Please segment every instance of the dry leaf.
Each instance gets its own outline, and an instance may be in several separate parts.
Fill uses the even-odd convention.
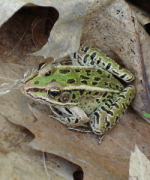
[[[73,180],[73,174],[77,169],[79,167],[69,162],[68,161],[57,156],[52,154],[45,154],[45,158],[43,158],[43,156],[41,152],[40,151],[36,151],[29,147],[28,144],[32,139],[33,137],[30,133],[20,126],[17,127],[7,121],[5,117],[0,114],[0,168],[0,179],[3,180],[5,179],[10,180],[14,179],[21,180],[28,180],[30,179],[35,180],[40,179],[45,180],[49,180],[53,179],[58,180],[62,179],[63,180]],[[44,167],[44,163],[47,169],[47,174]]]
[[[123,180],[127,179],[128,175],[128,166],[130,155],[131,150],[134,148],[134,144],[137,143],[139,147],[143,147],[147,154],[150,153],[149,145],[150,139],[149,134],[149,127],[147,127],[147,123],[137,116],[131,112],[125,114],[120,123],[112,130],[108,133],[100,145],[98,145],[98,136],[88,133],[81,133],[71,130],[67,130],[66,127],[56,120],[49,117],[42,112],[30,106],[30,109],[36,117],[37,121],[30,123],[27,122],[25,123],[18,122],[16,123],[27,128],[35,135],[35,139],[29,145],[34,149],[39,150],[57,155],[62,157],[74,163],[79,165],[83,170],[84,174],[84,179],[89,180],[96,180],[101,178],[106,180],[115,179]]]
[[[135,148],[134,152],[131,153],[130,162],[129,175],[129,177],[130,175],[129,180],[132,180],[134,178],[138,180],[149,180],[150,178],[150,162],[146,156],[142,153],[136,145],[135,144]]]
[[[55,7],[50,9],[59,13],[59,19],[55,24],[47,43],[43,47],[36,55],[46,57],[53,56],[55,59],[69,54],[78,48],[80,41],[84,44],[99,48],[121,65],[125,66],[135,74],[136,78],[134,84],[137,90],[137,95],[132,105],[136,111],[148,121],[150,119],[143,116],[143,112],[149,113],[149,80],[150,74],[149,67],[149,36],[138,22],[127,3],[119,0],[95,1],[97,0],[75,1],[37,1],[33,0],[29,2],[38,5]],[[0,104],[1,114],[13,122],[17,123],[26,127],[36,135],[35,140],[30,144],[34,149],[43,150],[60,156],[81,166],[84,172],[84,179],[88,180],[97,179],[111,180],[115,179],[124,180],[128,178],[128,164],[130,152],[134,148],[134,144],[137,143],[141,150],[144,147],[146,154],[150,154],[149,143],[149,138],[150,126],[131,110],[124,115],[121,121],[113,130],[109,132],[100,146],[98,146],[97,141],[98,137],[93,134],[88,134],[80,133],[68,130],[62,125],[55,120],[49,118],[44,114],[32,109],[36,118],[32,114],[27,107],[27,103],[33,102],[22,95],[20,89],[12,91],[0,97]],[[22,9],[18,13],[11,17],[19,8],[26,4],[26,1],[6,1],[0,2],[1,8],[0,24],[4,23],[9,17],[10,19],[1,27],[0,46],[1,66],[10,70],[3,74],[0,68],[1,85],[8,83],[13,84],[17,79],[24,78],[24,73],[30,68],[37,68],[39,63],[44,61],[41,57],[30,56],[28,54],[36,51],[32,38],[34,39],[38,49],[41,42],[45,43],[45,36],[38,32],[38,28],[31,32],[32,26],[34,21],[39,15],[33,14],[33,10],[29,8],[28,13],[24,13]],[[7,142],[7,146],[5,149],[2,145],[1,152],[4,152],[4,160],[7,153],[9,153],[13,156],[12,150],[8,144],[13,141],[6,138],[12,129],[6,122],[0,127],[7,129],[7,135],[2,130],[0,134],[4,135],[3,141]],[[34,151],[31,157],[31,161],[37,158]],[[22,156],[29,155],[27,150]],[[11,62],[11,68],[5,65]],[[44,110],[48,107],[40,105]],[[17,126],[15,126],[13,132],[16,132]],[[17,134],[22,135],[21,129]],[[21,165],[16,162],[15,167]],[[36,41],[41,39],[38,45]],[[70,165],[69,161],[65,168]],[[15,139],[16,136],[9,135]],[[24,168],[18,170],[20,173]],[[18,154],[18,152],[15,148],[15,153]],[[44,170],[43,176],[46,177]],[[0,117],[0,122],[2,121],[2,117]],[[12,170],[7,169],[9,173]],[[34,13],[37,11],[35,7]],[[73,169],[70,174],[74,172]]]

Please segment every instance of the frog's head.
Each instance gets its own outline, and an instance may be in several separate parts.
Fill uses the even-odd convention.
[[[55,67],[51,64],[45,65],[44,63],[40,68],[40,69],[35,72],[28,77],[26,81],[23,85],[22,90],[24,94],[28,96],[37,101],[39,101],[45,104],[52,105],[58,105],[62,106],[73,105],[76,103],[72,103],[70,102],[71,96],[71,92],[63,89],[63,85],[59,82],[56,81],[56,79],[53,79],[53,75],[55,71]]]

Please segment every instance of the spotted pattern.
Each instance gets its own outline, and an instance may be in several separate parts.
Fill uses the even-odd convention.
[[[67,82],[68,84],[72,84],[75,83],[75,79],[68,79]]]
[[[75,69],[75,72],[81,72],[80,69]]]
[[[97,85],[97,82],[92,82],[93,87],[94,86]]]
[[[35,81],[34,84],[39,84],[39,81]]]
[[[79,91],[81,96],[84,94],[85,90],[81,90]]]
[[[90,79],[90,78],[83,75],[79,76],[83,79],[88,79],[86,80]]]
[[[102,70],[99,69],[96,71],[100,74],[102,74]]]
[[[67,69],[63,69],[59,71],[61,74],[66,74],[70,72],[71,71]]]
[[[90,65],[95,67],[100,68],[100,67],[107,71],[108,71],[114,75],[120,78],[126,82],[131,82],[134,78],[133,74],[129,71],[122,67],[113,60],[108,57],[101,51],[99,49],[88,47],[81,45],[81,47],[79,51],[80,53],[80,51],[85,53],[85,56],[81,57],[79,54],[78,59],[78,61],[81,66],[85,64],[86,62],[86,65]]]
[[[96,81],[100,81],[101,78],[97,77],[94,77],[95,82]]]
[[[89,56],[90,55],[85,55],[83,61],[85,63],[86,63]]]
[[[88,84],[88,82],[84,80],[83,80],[80,82],[86,85]]]

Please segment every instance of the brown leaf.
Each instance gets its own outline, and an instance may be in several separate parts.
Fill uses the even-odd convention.
[[[150,152],[149,145],[150,139],[149,135],[150,127],[147,126],[147,123],[142,121],[142,119],[137,116],[132,112],[126,113],[119,124],[108,133],[100,145],[98,145],[98,136],[91,134],[82,133],[76,132],[72,130],[67,130],[65,126],[60,123],[56,120],[49,117],[42,112],[34,108],[30,107],[30,108],[37,119],[37,121],[33,123],[17,123],[27,128],[35,135],[35,139],[30,143],[30,146],[35,149],[54,154],[62,157],[74,163],[80,165],[84,172],[84,179],[89,180],[96,180],[101,178],[107,180],[113,179],[111,177],[115,179],[127,179],[128,175],[128,166],[130,155],[131,149],[132,151],[136,142],[140,148],[144,147],[144,150],[148,153]]]
[[[133,110],[129,110],[123,117],[121,121],[113,130],[109,132],[100,146],[97,143],[98,139],[97,135],[80,133],[65,129],[67,128],[56,121],[57,120],[49,119],[42,111],[42,116],[39,111],[32,110],[38,121],[34,123],[35,118],[27,108],[28,99],[22,95],[20,89],[18,88],[0,97],[0,105],[1,113],[5,117],[2,129],[6,126],[7,134],[1,131],[1,139],[3,136],[3,141],[7,143],[7,148],[2,146],[1,151],[7,163],[1,162],[1,168],[4,163],[6,168],[10,168],[9,157],[6,157],[9,151],[14,158],[11,163],[18,157],[19,160],[30,153],[31,149],[29,149],[22,155],[18,156],[18,150],[15,157],[10,146],[15,143],[17,135],[23,136],[22,130],[18,131],[18,126],[13,127],[8,125],[6,119],[24,126],[31,130],[36,135],[35,139],[30,145],[36,149],[43,150],[60,156],[81,166],[84,172],[84,179],[110,179],[127,179],[128,175],[128,164],[130,152],[134,147],[134,143],[138,144],[139,148],[145,151],[145,154],[149,154],[149,140],[150,126],[139,117]],[[81,40],[83,44],[99,48],[120,64],[126,67],[134,73],[137,79],[134,82],[137,92],[136,98],[132,104],[135,110],[148,121],[150,120],[143,116],[143,112],[149,112],[149,81],[150,75],[149,66],[149,49],[150,45],[149,40],[149,36],[138,22],[127,3],[118,0],[98,1],[96,0],[87,2],[71,1],[66,2],[58,1],[48,1],[46,6],[53,6],[59,14],[59,18],[53,29],[48,42],[37,54],[46,57],[53,56],[54,58],[61,57],[70,53],[76,51]],[[9,91],[15,81],[23,77],[24,73],[28,70],[30,65],[33,68],[37,68],[39,63],[44,61],[41,57],[32,57],[28,54],[36,51],[32,39],[32,34],[30,30],[33,22],[38,15],[33,14],[33,10],[29,8],[26,14],[23,9],[16,14],[6,23],[1,28],[0,44],[1,66],[0,71],[1,85],[6,87],[3,92],[7,91],[7,83],[10,83]],[[5,0],[0,9],[1,12],[0,23],[4,22],[21,7],[27,2],[21,1],[15,6],[14,2]],[[35,150],[27,159],[28,165],[37,160]],[[19,172],[24,171],[24,165],[23,167],[16,161],[14,167],[22,167]],[[40,167],[36,165],[41,161],[40,157],[37,164],[33,163],[36,171]],[[36,32],[35,36],[39,36],[38,41],[42,37],[41,33]],[[36,5],[45,6],[43,0]],[[0,115],[0,124],[3,118]],[[29,1],[32,3],[36,4],[36,1]],[[7,69],[4,75],[3,70]],[[12,137],[9,141],[7,137]],[[9,174],[12,171],[8,169]],[[4,172],[2,168],[0,172]],[[45,109],[47,107],[41,106]]]

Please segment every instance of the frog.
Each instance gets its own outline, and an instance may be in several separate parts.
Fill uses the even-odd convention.
[[[87,46],[81,44],[78,51],[74,52],[70,56],[72,63],[68,65],[57,64],[53,63],[41,63],[38,69],[29,76],[25,81],[23,85],[23,91],[26,96],[30,97],[34,100],[38,101],[49,106],[52,112],[50,116],[57,120],[63,124],[69,129],[75,130],[80,132],[93,133],[99,136],[99,145],[106,134],[109,131],[119,122],[122,116],[134,98],[136,93],[135,88],[130,82],[134,80],[134,75],[128,70],[121,66],[99,49]]]

